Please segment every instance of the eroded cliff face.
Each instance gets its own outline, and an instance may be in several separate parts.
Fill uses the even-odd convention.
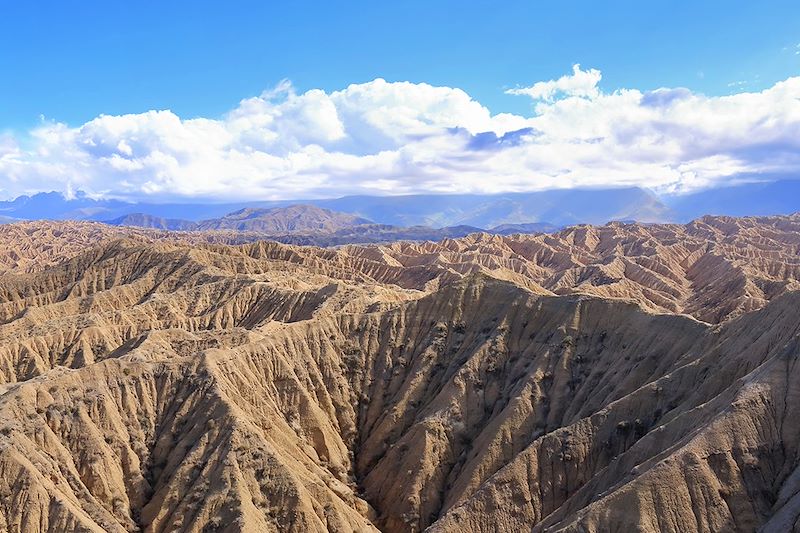
[[[251,259],[280,260],[317,269],[336,280],[367,281],[424,289],[424,281],[444,282],[481,271],[541,294],[589,294],[605,298],[622,298],[636,301],[644,309],[655,312],[688,314],[705,322],[718,323],[759,308],[786,291],[800,289],[800,215],[773,217],[707,217],[685,225],[661,224],[646,225],[613,223],[601,227],[577,226],[552,234],[499,236],[478,233],[459,239],[447,239],[440,242],[400,242],[383,246],[343,246],[337,250],[258,243],[232,248],[236,256],[248,255]],[[81,254],[86,248],[125,239],[144,244],[185,244],[211,250],[217,244],[232,245],[250,243],[264,238],[263,234],[243,232],[177,232],[108,226],[89,222],[39,222],[0,225],[0,272],[35,272]]]
[[[326,250],[260,242],[236,246],[146,237],[100,238],[97,245],[47,269],[17,266],[0,280],[0,529],[15,531],[559,531],[784,531],[794,527],[800,513],[797,480],[800,334],[797,217],[765,219],[707,219],[685,226],[616,225],[573,228],[555,236],[472,237],[444,242]]]

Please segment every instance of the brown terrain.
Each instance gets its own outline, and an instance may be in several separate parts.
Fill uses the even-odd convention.
[[[229,232],[172,232],[88,223],[32,222],[0,227],[0,531],[331,531],[442,532],[547,531],[800,531],[800,383],[800,216],[761,218],[707,217],[686,225],[610,224],[602,227],[576,226],[551,235],[474,235],[442,241],[324,249],[253,240],[253,235]]]
[[[309,205],[299,204],[266,209],[248,208],[230,213],[220,218],[204,220],[199,222],[177,219],[168,219],[141,213],[131,214],[107,221],[108,225],[128,227],[198,232],[236,232],[238,241],[247,241],[268,239],[289,244],[324,246],[338,246],[349,244],[382,243],[404,240],[438,240],[463,237],[472,233],[483,231],[494,234],[553,232],[559,228],[545,223],[521,224],[504,224],[487,230],[465,225],[436,228],[425,226],[412,226],[408,227],[374,223],[366,219],[346,213],[333,211]]]

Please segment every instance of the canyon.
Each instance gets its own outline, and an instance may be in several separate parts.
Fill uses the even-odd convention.
[[[253,231],[182,231],[114,226],[93,222],[39,221],[0,225],[0,529],[8,531],[380,531],[391,532],[590,531],[784,531],[800,528],[800,423],[792,414],[800,405],[800,215],[765,217],[703,217],[687,224],[614,223],[572,226],[554,233],[495,235],[479,232],[457,238],[326,248],[268,241]]]

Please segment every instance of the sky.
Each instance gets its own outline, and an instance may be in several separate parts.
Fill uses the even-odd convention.
[[[800,175],[800,3],[796,1],[550,2],[415,1],[391,2],[13,2],[0,0],[0,199],[47,190],[152,201],[190,199],[281,199],[421,192],[495,192],[593,186],[644,186],[659,192],[686,192],[749,180]]]

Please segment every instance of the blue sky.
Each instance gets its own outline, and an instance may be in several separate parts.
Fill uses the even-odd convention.
[[[206,1],[68,2],[5,2],[0,23],[0,71],[0,128],[21,129],[35,124],[39,115],[76,125],[101,114],[117,114],[169,108],[182,116],[219,116],[247,96],[253,96],[287,77],[300,90],[315,88],[333,90],[379,77],[392,81],[406,80],[462,88],[493,111],[524,111],[526,102],[504,95],[502,89],[560,76],[574,63],[603,70],[603,88],[635,87],[643,90],[682,86],[711,95],[728,94],[734,82],[747,82],[747,87],[761,89],[800,71],[800,57],[788,49],[800,42],[800,1],[667,1],[483,2],[413,0],[398,2],[355,1],[337,2],[210,2]]]
[[[132,199],[281,199],[424,192],[495,192],[595,186],[643,186],[658,192],[683,193],[748,181],[800,176],[800,1],[551,2],[411,1],[395,2],[3,2],[0,27],[0,199],[48,190]]]

